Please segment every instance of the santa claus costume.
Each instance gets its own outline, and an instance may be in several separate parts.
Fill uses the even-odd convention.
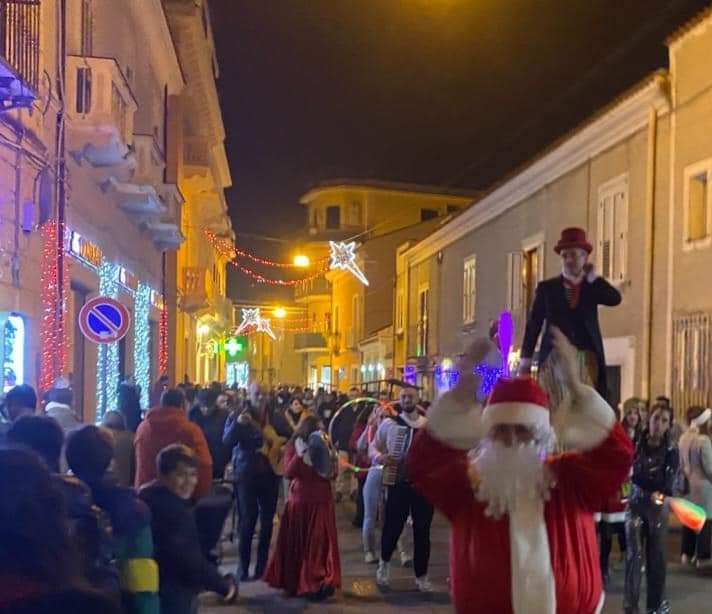
[[[535,494],[520,492],[522,481],[504,509],[491,493],[498,485],[477,483],[468,459],[468,451],[476,445],[487,446],[488,434],[500,425],[518,425],[511,428],[527,427],[540,434],[550,430],[546,393],[531,378],[499,379],[484,410],[453,392],[446,393],[430,411],[428,428],[414,441],[409,458],[409,472],[417,486],[451,522],[450,559],[451,596],[459,614],[593,614],[600,611],[604,601],[593,516],[607,499],[617,491],[628,474],[632,459],[632,446],[610,407],[594,389],[579,384],[561,434],[572,451],[558,456],[533,457],[546,481],[535,485]]]

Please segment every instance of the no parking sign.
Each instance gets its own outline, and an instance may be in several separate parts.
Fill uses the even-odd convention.
[[[127,309],[118,301],[110,297],[98,296],[86,302],[79,312],[78,321],[80,329],[85,337],[96,344],[105,344],[115,342],[124,337],[128,331],[130,324],[130,315]]]

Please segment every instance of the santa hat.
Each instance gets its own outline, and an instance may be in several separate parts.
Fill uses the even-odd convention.
[[[548,408],[548,400],[546,392],[530,376],[521,378],[500,378],[495,384],[486,407],[482,415],[482,421],[484,432],[488,432],[492,427],[500,424],[523,425],[539,430],[550,430],[550,412]]]

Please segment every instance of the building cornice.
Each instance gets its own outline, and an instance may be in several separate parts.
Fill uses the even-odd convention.
[[[415,245],[404,254],[408,264],[416,264],[424,260],[515,206],[547,185],[640,130],[647,124],[650,110],[654,109],[660,116],[670,111],[666,75],[660,71],[648,79],[630,94],[596,119],[586,124],[547,153],[536,159],[519,173],[497,187],[468,209],[425,239]]]
[[[371,180],[358,180],[338,179],[331,181],[327,181],[313,187],[300,197],[300,204],[308,204],[317,197],[331,192],[350,191],[357,191],[365,193],[374,192],[396,194],[410,194],[418,196],[429,196],[456,201],[461,201],[462,205],[474,200],[478,195],[477,190],[457,190],[423,185]]]

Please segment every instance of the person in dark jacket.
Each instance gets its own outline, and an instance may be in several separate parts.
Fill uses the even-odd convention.
[[[653,408],[647,427],[637,444],[633,464],[631,489],[626,516],[626,557],[624,599],[624,610],[626,614],[637,614],[643,567],[645,565],[647,580],[647,598],[646,611],[655,614],[665,614],[669,612],[669,604],[665,599],[666,564],[665,555],[665,541],[667,533],[667,507],[664,503],[665,498],[673,495],[673,487],[679,464],[678,450],[671,442],[670,433],[673,417],[670,407],[657,403]]]
[[[94,503],[89,487],[76,476],[59,474],[60,457],[64,444],[64,435],[60,426],[55,419],[47,416],[24,416],[17,421],[8,433],[8,441],[12,444],[26,447],[39,455],[53,473],[55,479],[64,497],[64,506],[68,515],[71,541],[75,550],[81,572],[84,578],[95,587],[100,587],[107,595],[111,595],[118,604],[120,600],[118,570],[113,562],[110,520]]]
[[[348,392],[348,402],[342,404],[333,417],[329,427],[329,432],[333,442],[338,451],[340,459],[335,487],[337,502],[356,495],[357,489],[353,473],[349,467],[352,459],[350,444],[352,436],[359,414],[368,410],[365,402],[355,402],[361,395],[358,387],[352,386]]]
[[[17,385],[8,391],[0,408],[0,443],[5,440],[7,432],[15,421],[21,417],[27,415],[32,415],[36,412],[37,398],[35,390],[30,385]]]
[[[199,426],[205,436],[212,460],[212,471],[213,479],[222,479],[229,458],[227,449],[223,444],[223,435],[225,428],[225,424],[229,414],[227,407],[228,396],[215,388],[211,387],[200,392],[197,405],[189,411],[189,419],[194,423]]]
[[[132,489],[121,487],[108,470],[113,457],[113,439],[110,431],[91,425],[86,425],[68,434],[66,452],[67,461],[72,472],[90,488],[95,504],[105,511],[111,520],[113,555],[121,572],[121,588],[127,611],[133,614],[159,614],[158,587],[158,569],[153,558],[153,545],[150,520],[150,511],[144,502],[140,500]]]
[[[240,582],[248,580],[253,538],[258,518],[260,522],[260,531],[255,569],[253,579],[261,579],[267,564],[273,528],[273,520],[277,506],[281,478],[270,463],[267,456],[274,446],[274,463],[281,457],[281,447],[286,440],[277,436],[276,431],[270,426],[265,398],[259,404],[248,408],[239,413],[233,413],[228,420],[223,441],[228,448],[233,449],[233,476],[236,485],[239,520],[240,550],[239,571]]]
[[[617,306],[622,301],[620,292],[604,279],[595,273],[594,265],[587,260],[593,248],[586,239],[585,230],[578,228],[565,228],[554,250],[561,258],[562,274],[538,284],[522,343],[520,366],[520,374],[529,375],[533,355],[543,326],[544,330],[538,361],[540,377],[548,394],[553,409],[560,404],[563,393],[554,375],[554,370],[548,360],[552,351],[552,326],[560,329],[579,353],[579,366],[583,382],[592,384],[604,398],[608,398],[603,342],[598,317],[598,305]]]
[[[118,409],[125,417],[127,428],[134,433],[141,421],[141,414],[140,389],[136,384],[132,375],[128,375],[119,385],[118,392]]]
[[[74,614],[120,614],[119,606],[99,593],[91,589],[81,575],[72,545],[72,537],[65,507],[65,497],[60,484],[40,457],[31,450],[7,448],[0,450],[0,571],[0,612],[11,614],[48,614],[58,612],[70,612]]]
[[[152,528],[155,547],[155,557],[159,567],[159,579],[161,612],[173,614],[196,614],[198,606],[197,596],[201,591],[207,590],[219,593],[228,602],[233,602],[237,595],[237,586],[231,576],[223,577],[215,566],[206,559],[203,553],[190,501],[198,481],[198,461],[194,452],[184,444],[174,444],[162,449],[157,458],[157,479],[141,489],[139,496],[149,506],[152,517]]]

